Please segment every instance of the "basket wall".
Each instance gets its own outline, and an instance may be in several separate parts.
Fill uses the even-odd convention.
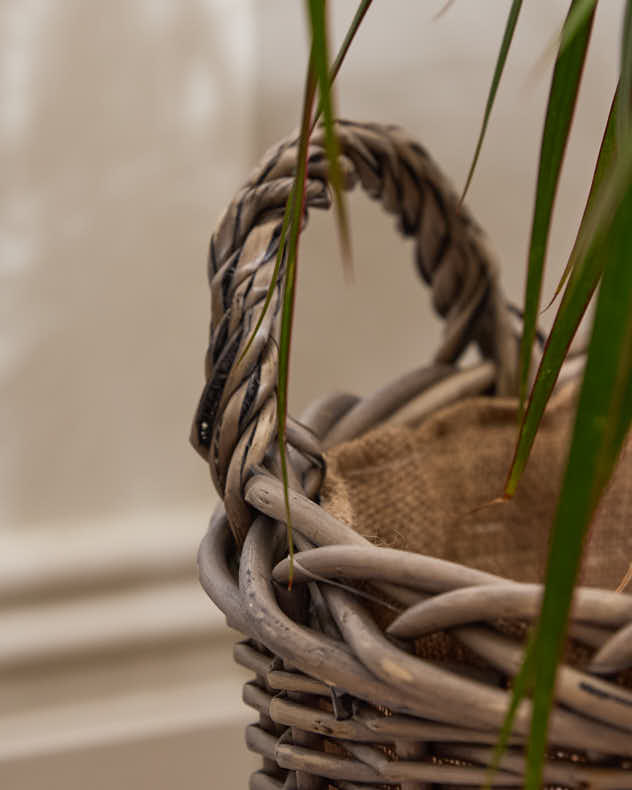
[[[260,716],[246,733],[247,746],[263,756],[262,770],[251,777],[252,789],[394,787],[409,790],[435,784],[463,788],[483,783],[520,662],[525,628],[537,612],[540,586],[422,553],[375,545],[319,504],[327,449],[366,433],[387,420],[422,419],[442,407],[473,395],[511,395],[515,382],[517,338],[498,287],[496,267],[483,234],[425,151],[396,127],[340,122],[341,160],[347,189],[357,181],[397,217],[400,230],[415,240],[415,258],[422,277],[432,287],[433,305],[446,320],[445,336],[434,363],[405,375],[365,400],[339,394],[317,401],[299,421],[289,420],[287,434],[291,484],[290,503],[297,550],[293,591],[287,591],[288,565],[284,499],[276,450],[276,367],[275,320],[280,284],[251,346],[247,345],[273,274],[282,215],[296,165],[296,139],[289,139],[270,152],[229,206],[211,241],[209,259],[212,306],[210,342],[206,363],[207,381],[192,428],[192,443],[209,464],[211,477],[223,499],[199,551],[201,583],[232,625],[248,638],[235,649],[235,660],[253,670],[255,679],[244,688],[244,699]],[[543,775],[550,786],[632,788],[632,694],[625,686],[632,669],[632,598],[607,589],[579,588],[572,621],[573,661],[562,667],[550,731],[550,755]],[[492,780],[493,785],[520,786],[524,778],[523,748],[529,725],[529,702],[519,707],[509,748]],[[317,130],[310,145],[306,207],[329,206],[322,133]],[[470,368],[455,367],[459,355],[474,340],[484,359]]]

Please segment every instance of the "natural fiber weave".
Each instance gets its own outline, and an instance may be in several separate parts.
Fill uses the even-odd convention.
[[[377,545],[408,550],[445,559],[522,582],[543,582],[548,552],[548,541],[567,451],[577,391],[577,382],[570,382],[552,399],[547,409],[516,496],[509,502],[497,502],[516,444],[517,402],[513,399],[481,397],[458,402],[436,412],[415,429],[405,426],[383,426],[356,440],[338,446],[326,455],[327,473],[321,493],[322,507]],[[581,579],[582,584],[615,590],[632,561],[632,439],[624,449],[608,490],[603,497],[589,535]]]
[[[513,445],[515,403],[502,399],[514,393],[518,341],[498,286],[497,270],[483,233],[425,151],[395,127],[340,122],[341,160],[347,189],[357,181],[397,217],[400,231],[414,238],[416,263],[447,326],[444,340],[432,364],[406,374],[365,399],[339,393],[319,400],[287,428],[291,508],[296,547],[294,589],[289,592],[285,505],[276,446],[276,315],[280,282],[271,308],[247,353],[243,352],[261,311],[274,266],[283,211],[296,165],[296,139],[287,140],[268,154],[227,209],[211,241],[209,255],[212,313],[205,386],[193,424],[192,443],[205,459],[222,499],[199,550],[201,584],[232,625],[248,638],[235,647],[235,660],[255,673],[244,689],[244,700],[260,717],[246,732],[246,745],[263,756],[262,770],[251,776],[251,790],[352,790],[389,787],[416,790],[432,785],[466,787],[483,784],[521,660],[525,630],[538,614],[546,540],[570,422],[570,390],[560,392],[547,418],[516,503],[473,510],[498,494]],[[632,596],[612,591],[630,558],[630,457],[627,449],[591,540],[583,581],[602,586],[577,588],[570,623],[571,649],[559,673],[543,781],[554,787],[632,788],[632,626]],[[524,775],[524,748],[530,725],[530,702],[519,705],[509,745],[491,784],[521,787]],[[329,206],[322,132],[316,131],[308,154],[307,208]],[[461,353],[473,340],[484,359],[468,369],[455,366]],[[417,428],[400,427],[413,413],[420,422]]]

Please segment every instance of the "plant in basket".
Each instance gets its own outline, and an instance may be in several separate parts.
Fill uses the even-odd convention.
[[[621,27],[621,72],[576,239],[559,281],[557,317],[541,348],[536,341],[543,272],[554,201],[598,1],[573,0],[559,36],[540,151],[520,338],[499,286],[499,270],[483,231],[425,149],[397,127],[334,120],[332,84],[371,4],[361,1],[339,53],[330,63],[325,1],[306,2],[311,38],[300,131],[269,151],[226,210],[211,240],[209,258],[212,311],[205,387],[193,425],[192,442],[210,466],[213,481],[223,501],[199,550],[200,577],[207,592],[248,640],[236,646],[235,659],[256,672],[243,697],[262,717],[247,732],[247,744],[265,757],[252,788],[468,785],[632,787],[632,598],[623,591],[632,554],[629,485],[632,463],[627,448],[632,405],[632,2],[626,2]],[[365,399],[340,393],[321,399],[296,420],[287,413],[288,370],[299,238],[310,209],[335,205],[344,262],[350,267],[351,254],[344,193],[358,183],[396,217],[400,233],[413,239],[417,266],[445,323],[444,339],[431,364],[402,376]],[[522,4],[512,1],[467,186],[472,178]],[[578,325],[598,289],[587,354],[567,356]],[[474,343],[482,360],[468,368],[456,365],[465,348]]]

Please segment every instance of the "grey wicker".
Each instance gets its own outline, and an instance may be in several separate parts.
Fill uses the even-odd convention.
[[[483,234],[425,151],[396,127],[338,122],[345,187],[358,182],[397,217],[400,231],[415,240],[416,261],[422,277],[432,288],[434,307],[446,320],[445,338],[432,364],[399,378],[365,400],[341,393],[321,400],[288,425],[292,517],[296,534],[295,590],[287,592],[288,565],[283,495],[275,446],[277,353],[274,334],[280,287],[248,353],[239,360],[261,310],[277,252],[282,213],[296,167],[297,141],[290,138],[269,153],[230,205],[211,240],[209,257],[212,315],[205,387],[193,424],[192,443],[210,465],[212,479],[223,500],[214,515],[197,557],[201,582],[207,593],[246,640],[236,645],[234,659],[255,673],[244,689],[243,701],[257,711],[260,719],[246,730],[247,747],[263,756],[263,767],[250,778],[251,790],[399,787],[408,790],[436,784],[457,787],[483,784],[509,698],[508,689],[520,663],[521,643],[496,629],[498,619],[522,624],[535,616],[541,588],[427,556],[375,546],[319,506],[326,448],[358,436],[407,408],[421,416],[446,403],[481,392],[513,393],[518,343],[497,282],[497,271]],[[546,784],[563,787],[632,788],[632,692],[611,677],[632,667],[632,597],[604,590],[581,587],[573,613],[571,636],[594,652],[587,671],[566,664],[561,670],[550,732],[550,753],[543,773]],[[509,746],[491,783],[497,786],[521,786],[530,707],[526,701],[519,708]],[[426,660],[415,653],[415,640],[423,634],[447,630],[478,660],[470,668]],[[316,130],[310,146],[306,207],[330,206],[322,131]],[[361,582],[402,610],[386,634],[376,623],[366,593],[354,594],[347,587]],[[468,369],[454,364],[470,341],[477,342],[484,360]]]

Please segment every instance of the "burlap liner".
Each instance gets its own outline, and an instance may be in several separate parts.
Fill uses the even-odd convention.
[[[549,531],[553,521],[572,425],[578,385],[570,382],[552,397],[516,496],[510,503],[490,504],[501,493],[516,441],[517,403],[512,399],[476,397],[444,408],[415,427],[383,426],[358,439],[338,446],[327,454],[327,474],[321,497],[323,507],[377,545],[403,549],[442,558],[523,582],[541,582],[545,575]],[[580,583],[615,590],[632,562],[632,441],[628,441],[589,533]],[[451,659],[474,666],[480,661],[447,634],[435,634],[418,641],[417,652],[425,657],[443,661]],[[583,665],[591,652],[575,644],[569,657],[574,665]],[[381,607],[372,607],[377,620],[383,627],[393,619],[393,612]],[[501,624],[501,631],[520,637],[521,624]],[[628,685],[631,678],[620,679]]]
[[[444,408],[415,427],[382,427],[359,439],[338,446],[327,454],[327,473],[321,500],[323,507],[377,545],[398,548],[446,559],[522,582],[542,582],[548,550],[548,536],[554,515],[572,424],[577,386],[570,382],[551,399],[517,493],[511,502],[488,504],[501,494],[516,440],[516,402],[512,399],[476,397]],[[632,442],[628,440],[590,531],[581,580],[584,585],[615,589],[632,561]]]

